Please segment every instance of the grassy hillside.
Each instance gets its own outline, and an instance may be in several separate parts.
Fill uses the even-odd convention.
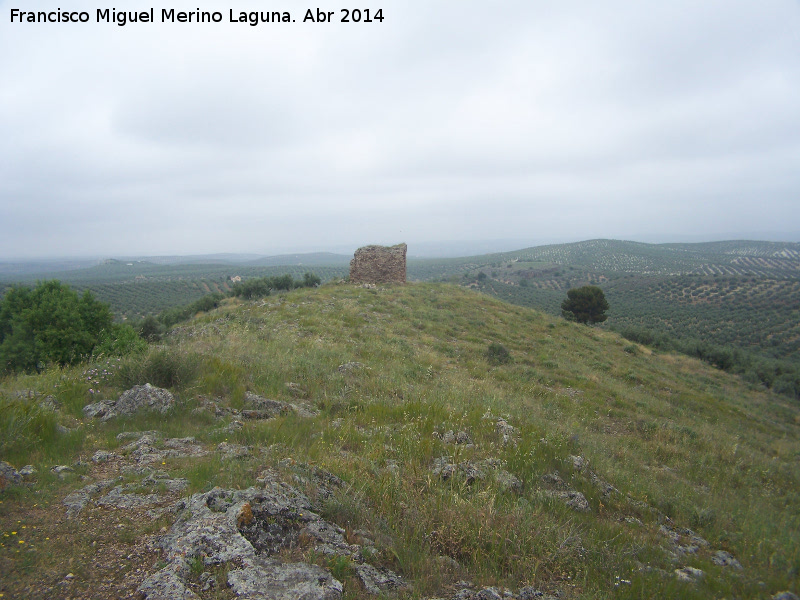
[[[399,596],[413,598],[452,597],[454,581],[465,580],[517,590],[527,584],[564,598],[767,598],[781,590],[798,590],[800,551],[800,409],[779,396],[747,389],[735,378],[684,357],[655,354],[606,331],[573,324],[452,285],[416,284],[368,290],[343,284],[300,290],[251,303],[232,302],[179,328],[144,356],[5,380],[0,387],[0,458],[18,467],[32,463],[40,475],[29,488],[8,488],[1,501],[0,590],[12,597],[102,597],[101,582],[120,590],[157,569],[163,557],[143,547],[176,517],[130,520],[97,507],[86,509],[82,520],[99,531],[94,547],[76,522],[63,519],[60,501],[69,492],[109,475],[109,467],[87,461],[100,448],[131,458],[118,433],[158,429],[168,437],[194,436],[211,454],[194,458],[165,458],[159,469],[190,481],[185,495],[215,487],[242,488],[255,484],[264,467],[272,467],[295,486],[301,464],[341,477],[346,487],[313,497],[318,511],[354,536],[368,535],[377,542],[370,560],[404,575],[415,587]],[[148,382],[173,389],[180,404],[168,418],[142,416],[99,424],[83,417],[82,406],[98,398],[115,398],[124,388]],[[288,413],[268,420],[238,420],[228,411],[243,408],[247,392],[278,400],[303,403],[309,414]],[[345,581],[345,598],[368,598],[352,576],[352,565],[305,552],[301,559],[319,563]],[[223,443],[249,446],[246,457],[226,461],[216,449]],[[705,575],[692,584],[679,580],[674,571],[685,567],[701,568]],[[81,460],[72,475],[54,476],[49,468]],[[736,557],[743,569],[715,564],[722,551]],[[39,407],[51,395],[60,410]],[[126,556],[141,570],[127,574]],[[443,465],[453,465],[453,476],[443,479]],[[230,597],[221,589],[201,597]],[[66,572],[74,577],[62,588]],[[59,434],[56,423],[71,429]]]

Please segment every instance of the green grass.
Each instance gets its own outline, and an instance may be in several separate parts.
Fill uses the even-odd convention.
[[[114,376],[93,386],[102,397],[113,397],[130,384],[163,376],[180,400],[169,420],[148,415],[102,425],[85,423],[74,407],[91,399],[80,377],[92,364],[35,377],[8,378],[2,383],[3,403],[0,425],[20,442],[5,442],[0,458],[21,466],[29,455],[44,468],[56,455],[75,456],[118,445],[114,436],[125,429],[159,429],[169,436],[193,435],[211,450],[223,440],[253,448],[250,458],[223,460],[215,453],[201,459],[169,460],[165,468],[190,480],[190,491],[254,485],[262,468],[272,464],[292,480],[293,465],[310,464],[335,473],[352,487],[316,499],[324,515],[349,530],[368,530],[377,540],[374,562],[396,570],[416,583],[411,598],[441,595],[445,584],[465,577],[483,585],[536,586],[590,598],[679,597],[757,597],[795,587],[800,570],[800,409],[783,397],[750,389],[733,377],[685,357],[655,353],[601,329],[576,325],[449,284],[417,284],[369,290],[338,284],[296,291],[251,303],[231,302],[186,324],[142,357],[123,359]],[[236,408],[247,391],[283,401],[308,403],[321,412],[311,419],[289,414],[265,422],[246,422],[237,432],[222,429],[227,422],[196,411],[202,396]],[[708,550],[672,563],[658,529],[668,515],[678,527],[692,527],[716,549],[731,551],[746,568],[736,577],[711,563]],[[443,481],[430,470],[440,456],[452,462],[496,460],[523,482],[521,494],[505,490],[491,475],[470,484],[456,478]],[[587,498],[592,511],[578,514],[545,492],[541,477],[554,472]],[[15,399],[15,390],[28,389],[38,399],[57,385],[68,409],[44,413],[32,398]],[[604,497],[589,477],[573,470],[570,455],[584,455],[594,472],[619,491]],[[658,574],[689,564],[707,571],[703,582],[692,587]],[[517,429],[517,443],[504,446],[495,421],[502,416]],[[467,431],[474,446],[444,444],[441,433]],[[55,423],[73,424],[81,439],[52,434]],[[324,564],[349,580],[350,564]],[[497,360],[495,355],[497,346],[507,349],[510,360]],[[442,568],[442,556],[457,560],[458,567]],[[341,371],[339,365],[357,361],[363,366]],[[627,516],[641,520],[642,527],[625,521]]]

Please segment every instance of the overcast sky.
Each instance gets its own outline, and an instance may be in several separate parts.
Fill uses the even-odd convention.
[[[744,234],[800,241],[800,5],[799,0],[699,0],[581,1],[369,0],[365,2],[211,1],[0,0],[0,258],[306,251],[376,243],[421,242],[500,239],[540,241],[607,238],[651,240],[722,239]],[[90,23],[11,23],[11,9],[44,11],[58,9],[89,12]],[[119,11],[153,9],[156,22],[120,25],[96,22],[96,10],[113,6]],[[223,22],[213,24],[161,23],[161,9],[220,11]],[[235,11],[290,10],[294,23],[231,23],[230,8]],[[342,7],[382,9],[383,22],[341,24]],[[307,8],[335,11],[333,23],[302,22]]]

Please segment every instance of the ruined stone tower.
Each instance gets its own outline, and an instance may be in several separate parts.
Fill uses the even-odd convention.
[[[366,246],[358,249],[350,263],[350,283],[406,283],[406,261],[407,245],[403,243],[391,247],[375,245]]]

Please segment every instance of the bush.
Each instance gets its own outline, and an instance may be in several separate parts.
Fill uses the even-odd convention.
[[[73,364],[90,355],[103,338],[105,330],[111,329],[112,316],[108,305],[97,301],[88,290],[81,297],[67,285],[52,280],[38,283],[36,287],[15,286],[8,290],[0,303],[0,373],[9,372],[41,370],[49,363],[61,365]]]
[[[305,272],[303,280],[303,287],[315,287],[321,284],[321,278],[317,276],[311,272]]]
[[[148,315],[140,324],[138,328],[138,332],[141,338],[148,342],[156,342],[160,340],[165,330],[165,326],[152,315]]]
[[[486,353],[486,359],[492,364],[497,365],[509,363],[511,359],[510,352],[501,344],[492,342],[488,347]]]

